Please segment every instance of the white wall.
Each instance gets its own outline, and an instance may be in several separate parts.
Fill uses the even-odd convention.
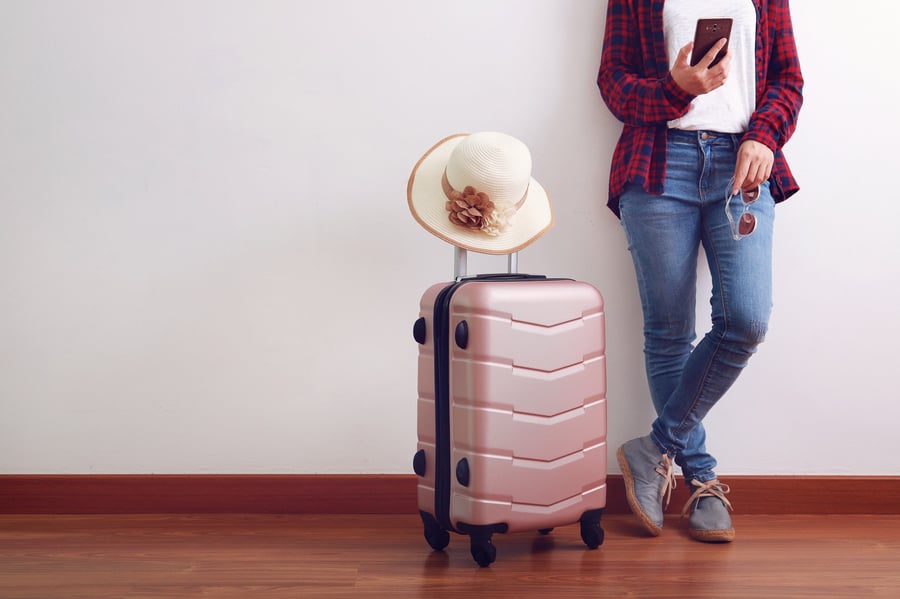
[[[640,315],[631,265],[618,222],[605,207],[608,163],[620,125],[607,113],[595,85],[606,3],[587,0],[347,0],[313,1],[0,0],[0,473],[408,473],[415,444],[415,355],[411,331],[421,290],[450,274],[451,250],[418,227],[405,206],[406,177],[422,152],[448,133],[495,129],[521,137],[533,151],[535,175],[553,196],[558,225],[520,258],[521,270],[582,278],[596,284],[607,297],[610,446],[646,431],[652,414],[643,375]],[[897,191],[898,83],[890,52],[899,10],[891,0],[871,0],[854,15],[843,2],[794,0],[793,13],[807,85],[799,129],[786,149],[803,191],[778,209],[776,305],[768,339],[736,387],[709,416],[710,442],[724,474],[900,474],[897,301],[900,216]],[[472,269],[500,270],[503,262],[480,258]]]

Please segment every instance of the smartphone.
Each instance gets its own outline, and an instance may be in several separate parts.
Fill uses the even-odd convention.
[[[691,59],[691,66],[695,66],[711,49],[722,37],[726,38],[726,44],[720,51],[710,66],[716,65],[724,56],[728,49],[728,40],[732,26],[732,18],[700,18],[697,22]]]

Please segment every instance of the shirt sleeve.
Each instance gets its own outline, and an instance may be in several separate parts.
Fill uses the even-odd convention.
[[[765,145],[774,151],[781,149],[790,138],[796,128],[797,120],[802,103],[802,91],[804,83],[795,42],[788,0],[770,0],[768,7],[768,25],[770,29],[769,47],[771,52],[762,90],[757,103],[757,108],[751,117],[748,130],[743,139],[755,140]]]
[[[625,124],[637,126],[659,125],[682,116],[686,113],[694,96],[681,89],[675,82],[667,68],[660,73],[656,72],[653,53],[652,38],[642,39],[642,33],[649,34],[650,18],[649,10],[644,14],[639,14],[640,6],[633,8],[633,3],[626,0],[610,0],[608,4],[601,63],[598,76],[598,86],[605,102],[614,116]]]

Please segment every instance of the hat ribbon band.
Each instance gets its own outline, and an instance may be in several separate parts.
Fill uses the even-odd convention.
[[[445,169],[443,173],[441,182],[444,194],[449,199],[451,199],[451,194],[458,191],[454,189],[448,180]],[[528,192],[528,188],[527,186],[524,195],[512,206],[518,211],[524,203],[527,198]]]

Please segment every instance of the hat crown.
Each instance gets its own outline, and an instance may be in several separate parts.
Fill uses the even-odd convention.
[[[454,189],[461,190],[469,186],[486,193],[495,202],[508,202],[514,205],[521,200],[527,192],[531,176],[532,161],[530,152],[525,144],[512,136],[495,132],[482,132],[469,135],[456,146],[450,156],[446,166],[447,180]]]

